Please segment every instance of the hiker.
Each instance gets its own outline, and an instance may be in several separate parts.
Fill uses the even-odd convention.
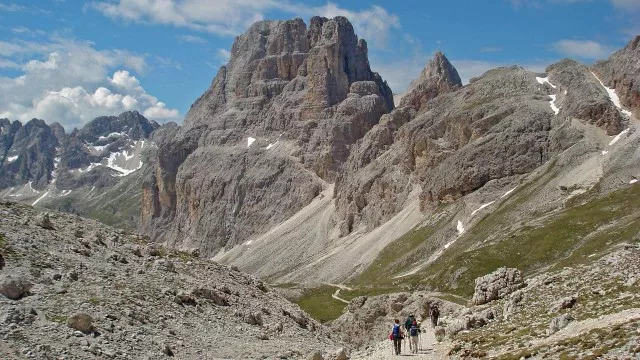
[[[404,327],[405,333],[408,333],[414,320],[415,320],[415,316],[413,315],[409,315],[404,324]],[[412,350],[411,345],[411,341],[409,344],[410,350]]]
[[[414,319],[411,325],[409,330],[410,340],[410,348],[412,353],[417,354],[418,352],[418,343],[420,332],[420,328],[416,320]]]
[[[391,332],[390,337],[393,341],[393,347],[395,355],[400,355],[401,351],[401,346],[403,337],[403,333],[400,325],[400,321],[397,319],[395,319],[395,322],[392,328]]]
[[[438,324],[438,318],[440,314],[440,312],[437,304],[433,304],[431,307],[430,314],[432,325],[434,327],[436,327]]]

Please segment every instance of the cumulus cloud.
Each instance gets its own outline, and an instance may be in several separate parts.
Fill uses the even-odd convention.
[[[314,7],[299,3],[280,0],[237,0],[233,1],[221,0],[191,0],[187,1],[173,0],[120,0],[116,1],[98,1],[90,3],[87,7],[97,10],[105,15],[113,18],[146,23],[167,25],[192,29],[198,31],[215,33],[221,35],[233,36],[243,32],[254,22],[264,19],[266,12],[278,10],[294,16],[307,16],[318,15],[332,17],[340,15],[349,17],[359,35],[369,40],[375,45],[383,46],[389,36],[389,31],[400,27],[400,22],[397,16],[389,13],[383,8],[379,6],[372,6],[367,9],[356,11],[343,8],[333,3],[329,2],[321,6]]]
[[[605,45],[595,41],[587,40],[580,40],[566,39],[555,42],[552,46],[554,50],[564,55],[578,57],[586,59],[601,59],[606,58],[612,54],[615,50],[615,48]]]
[[[169,108],[155,97],[146,93],[140,82],[127,68],[140,73],[146,70],[147,65],[144,58],[124,50],[97,50],[89,43],[57,39],[46,43],[39,43],[17,40],[13,42],[0,42],[0,67],[13,67],[21,72],[14,77],[0,77],[0,117],[27,121],[33,118],[41,118],[50,122],[57,121],[69,129],[80,126],[98,116],[113,115],[129,110],[138,110],[152,115],[151,119],[159,121],[176,120],[180,117],[177,110]],[[20,63],[10,57],[17,59],[27,58]]]

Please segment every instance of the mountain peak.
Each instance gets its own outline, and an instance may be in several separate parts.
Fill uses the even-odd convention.
[[[399,105],[419,109],[429,101],[442,93],[454,91],[461,87],[462,83],[458,73],[454,66],[450,63],[444,53],[438,50],[427,64],[418,78],[411,83],[401,101]]]
[[[423,75],[425,75],[429,78],[435,78],[439,80],[444,81],[452,85],[462,86],[462,83],[458,73],[454,66],[453,66],[445,55],[445,54],[438,50],[434,55],[434,56],[429,62],[423,71]]]

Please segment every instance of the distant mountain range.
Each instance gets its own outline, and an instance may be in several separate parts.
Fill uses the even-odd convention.
[[[52,208],[97,218],[109,224],[132,228],[137,226],[141,190],[140,169],[145,164],[144,153],[155,146],[152,140],[153,134],[161,126],[134,111],[114,116],[99,117],[88,123],[80,130],[75,129],[68,135],[59,123],[46,124],[43,120],[34,119],[24,124],[0,118],[0,197]]]

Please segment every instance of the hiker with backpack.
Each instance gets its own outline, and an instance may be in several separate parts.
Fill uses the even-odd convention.
[[[405,333],[409,333],[409,331],[413,322],[415,321],[415,316],[413,315],[409,315],[404,324]],[[412,350],[411,345],[411,341],[409,344],[410,350]]]
[[[435,327],[438,325],[438,318],[440,314],[440,312],[437,304],[432,304],[434,305],[431,305],[430,313],[431,323],[432,321],[432,326]]]
[[[403,338],[404,338],[402,329],[401,328],[399,319],[395,319],[395,322],[392,328],[392,330],[389,338],[393,340],[393,348],[395,355],[400,355],[401,351],[401,346]]]
[[[418,352],[418,343],[420,332],[420,328],[415,319],[414,319],[409,329],[410,341],[410,348],[412,353],[417,354]]]

